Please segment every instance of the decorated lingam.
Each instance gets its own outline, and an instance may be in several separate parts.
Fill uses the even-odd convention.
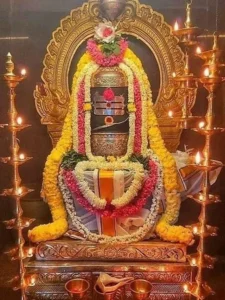
[[[96,26],[94,38],[88,40],[86,53],[80,59],[73,81],[71,101],[68,113],[65,120],[61,138],[47,160],[44,173],[43,192],[52,211],[53,223],[35,228],[29,232],[30,239],[35,242],[55,239],[63,235],[69,229],[80,234],[83,238],[92,242],[105,243],[128,243],[140,241],[151,236],[156,224],[156,232],[163,239],[175,242],[191,243],[193,236],[189,229],[173,226],[178,217],[180,204],[180,188],[175,161],[164,145],[153,108],[150,84],[139,59],[129,48],[128,41],[119,34],[111,22],[105,21]],[[159,220],[159,208],[165,192],[166,210]]]

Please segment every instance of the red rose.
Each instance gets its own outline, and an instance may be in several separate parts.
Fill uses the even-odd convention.
[[[114,100],[115,96],[115,95],[112,89],[111,88],[107,88],[107,90],[106,88],[103,94],[103,96],[106,101],[110,101]]]
[[[113,30],[111,28],[107,27],[103,30],[103,37],[106,38],[112,35],[113,34]]]

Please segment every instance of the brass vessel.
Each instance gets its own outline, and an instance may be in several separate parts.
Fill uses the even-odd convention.
[[[86,300],[87,298],[87,293],[90,287],[90,285],[88,281],[84,279],[78,278],[68,281],[65,285],[65,288],[71,299],[75,300],[79,300],[81,299]]]

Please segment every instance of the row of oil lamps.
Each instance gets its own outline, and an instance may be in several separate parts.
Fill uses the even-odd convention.
[[[222,164],[216,162],[211,159],[212,137],[214,134],[224,132],[224,128],[220,128],[214,127],[214,121],[213,104],[216,90],[225,79],[221,75],[221,71],[225,64],[220,60],[224,55],[224,51],[220,50],[218,44],[218,33],[214,33],[213,37],[214,41],[212,50],[202,52],[199,46],[196,49],[195,55],[196,55],[205,61],[203,76],[200,78],[195,77],[190,71],[189,61],[193,48],[197,46],[197,38],[203,32],[200,28],[192,26],[191,17],[191,8],[192,0],[187,3],[185,27],[180,29],[178,23],[175,23],[173,33],[178,38],[180,45],[184,48],[185,54],[185,64],[184,75],[178,76],[174,72],[172,76],[175,85],[185,91],[181,117],[174,117],[173,111],[168,111],[168,117],[173,120],[178,127],[182,129],[191,129],[205,136],[205,145],[203,151],[203,157],[199,151],[195,157],[195,164],[191,165],[197,170],[203,172],[203,176],[202,191],[194,195],[187,196],[201,205],[201,212],[199,218],[199,223],[189,226],[195,236],[199,236],[199,243],[197,248],[197,252],[188,256],[188,260],[191,266],[197,269],[197,274],[194,282],[189,282],[185,284],[183,288],[185,293],[190,294],[199,300],[204,299],[215,293],[208,284],[204,281],[204,274],[203,270],[206,268],[213,269],[216,259],[206,254],[205,253],[205,238],[209,236],[216,236],[218,228],[206,224],[206,212],[207,205],[219,202],[219,196],[210,194],[210,187],[209,174],[211,170],[222,167]],[[198,88],[198,82],[201,82],[208,92],[208,109],[205,117],[192,116],[188,108],[188,98],[193,90]]]
[[[15,202],[16,212],[16,216],[12,219],[3,222],[7,229],[13,229],[17,231],[17,245],[5,252],[10,257],[12,261],[19,261],[19,274],[13,278],[10,282],[14,290],[21,290],[21,299],[26,300],[26,290],[28,286],[35,286],[36,276],[27,274],[25,269],[24,260],[33,256],[35,251],[34,247],[25,246],[25,240],[23,234],[23,229],[28,228],[34,221],[34,219],[23,217],[23,211],[21,205],[21,199],[28,194],[33,191],[22,184],[19,172],[19,166],[32,159],[32,157],[27,157],[24,153],[20,153],[20,149],[17,134],[24,129],[31,125],[24,124],[22,117],[18,115],[15,102],[16,94],[15,90],[19,83],[25,79],[27,74],[25,69],[21,70],[20,75],[14,75],[14,65],[11,54],[8,52],[6,63],[6,73],[1,77],[8,87],[9,109],[9,124],[0,124],[1,128],[7,128],[11,134],[11,143],[10,148],[11,152],[11,156],[7,157],[1,157],[0,162],[8,164],[12,166],[12,187],[8,189],[3,190],[1,196],[11,197]]]

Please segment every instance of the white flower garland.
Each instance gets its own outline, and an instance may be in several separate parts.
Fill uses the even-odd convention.
[[[91,111],[89,110],[85,112],[85,144],[86,154],[89,160],[91,161],[95,160],[96,161],[104,161],[105,159],[104,157],[98,156],[93,156],[91,149]],[[92,63],[87,72],[85,78],[85,102],[91,104],[91,79],[92,75],[96,72],[99,67],[95,62],[92,62]]]
[[[148,99],[146,91],[144,86],[141,82],[141,79],[143,76],[142,72],[141,72],[133,61],[127,58],[125,58],[124,61],[131,69],[135,75],[139,82],[141,95],[142,107],[142,130],[141,128],[142,134],[142,143],[141,147],[142,155],[146,155],[147,152],[148,142],[147,123],[148,125],[147,114],[147,101],[151,101],[152,96]]]
[[[85,76],[85,75],[90,68],[93,62],[90,62],[85,66],[81,72],[79,77],[76,82],[76,84],[72,93],[72,98],[74,102],[73,105],[73,114],[72,118],[73,122],[73,147],[74,151],[78,152],[78,101],[77,96],[80,86],[80,85],[83,80]]]
[[[85,179],[84,174],[86,170],[93,170],[97,169],[110,170],[122,170],[126,169],[134,172],[134,177],[132,183],[126,192],[120,197],[112,200],[111,204],[115,206],[118,209],[130,203],[137,194],[142,187],[143,181],[145,176],[144,171],[143,165],[138,163],[130,162],[100,162],[88,161],[84,161],[78,163],[75,168],[74,173],[76,179],[78,183],[80,190],[84,196],[92,206],[98,209],[104,209],[107,203],[107,201],[98,197],[89,187]]]
[[[71,219],[73,226],[82,234],[83,234],[86,239],[93,242],[106,243],[127,243],[136,242],[141,240],[152,230],[155,225],[159,209],[159,205],[163,194],[164,189],[162,179],[162,167],[156,156],[154,155],[152,151],[149,151],[152,160],[157,164],[158,174],[158,179],[156,185],[155,191],[153,192],[153,196],[151,208],[143,226],[141,227],[135,232],[129,235],[121,236],[109,237],[109,236],[92,233],[81,223],[81,219],[76,215],[73,198],[70,192],[64,183],[62,173],[59,174],[59,185],[62,192],[66,207],[68,213]]]
[[[132,155],[134,147],[135,127],[135,112],[130,112],[129,115],[129,135],[127,147],[127,152],[124,156],[117,159],[119,161],[123,161],[128,160],[128,158]],[[120,63],[119,66],[124,72],[126,74],[128,81],[128,104],[134,104],[134,78],[132,70],[127,66],[123,63]]]

